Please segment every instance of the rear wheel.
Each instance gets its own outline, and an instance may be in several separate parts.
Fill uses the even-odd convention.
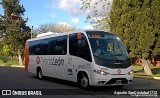
[[[42,71],[43,70],[39,69],[37,71],[37,77],[38,79],[42,79],[43,77]]]

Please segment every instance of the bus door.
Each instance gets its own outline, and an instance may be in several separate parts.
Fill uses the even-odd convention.
[[[62,79],[66,79],[65,72],[65,68],[67,63],[68,57],[66,56],[67,54],[67,35],[63,35],[65,36],[61,36],[57,37],[55,45],[55,53],[56,57],[55,60],[56,70],[56,74],[57,76],[55,77]]]
[[[88,43],[86,38],[84,34],[82,33],[78,33],[74,34],[70,34],[69,39],[69,53],[70,55],[68,59],[69,65],[70,65],[68,71],[72,76],[73,79],[76,79],[77,74],[78,70],[85,70],[89,69],[90,71],[90,62],[92,62],[91,55]]]
[[[76,78],[76,68],[77,64],[76,63],[77,49],[78,48],[77,45],[77,34],[70,34],[69,37],[69,51],[68,60],[68,64],[66,68],[67,74],[66,72],[67,76],[67,80],[77,81],[75,80]]]
[[[68,55],[68,64],[66,68],[67,74],[67,80],[72,80],[73,78],[74,73],[73,75],[74,68],[73,70],[74,63],[73,62],[75,59],[75,57],[70,55]]]

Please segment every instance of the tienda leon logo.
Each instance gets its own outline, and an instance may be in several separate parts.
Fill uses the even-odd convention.
[[[36,59],[36,63],[39,64],[40,64],[40,59],[39,55]]]

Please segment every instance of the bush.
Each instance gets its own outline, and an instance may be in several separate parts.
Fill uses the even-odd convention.
[[[9,56],[0,56],[0,65],[19,65],[19,63],[17,59]]]
[[[3,64],[4,63],[0,58],[0,64]]]
[[[0,56],[0,60],[5,63],[6,63],[10,60],[8,56]]]

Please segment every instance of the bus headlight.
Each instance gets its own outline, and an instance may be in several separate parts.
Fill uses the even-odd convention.
[[[108,75],[109,73],[103,70],[94,70],[95,73],[102,75]]]
[[[133,70],[132,69],[129,73],[128,71],[128,75],[132,75],[133,74]]]

